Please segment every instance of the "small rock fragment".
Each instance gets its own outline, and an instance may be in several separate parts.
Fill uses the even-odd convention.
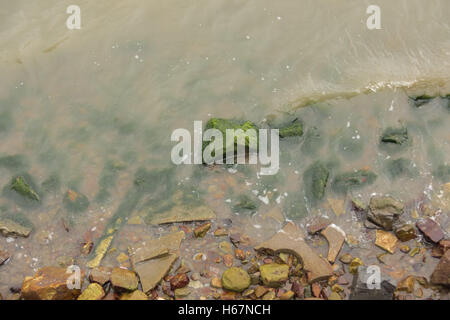
[[[260,267],[261,277],[264,284],[271,287],[276,287],[281,285],[288,279],[289,273],[289,266],[285,264],[269,263],[271,264],[265,264]]]
[[[114,268],[111,273],[111,283],[116,290],[133,291],[137,289],[138,287],[139,282],[135,272],[132,271],[127,269],[118,268]]]
[[[102,267],[96,267],[90,271],[89,278],[90,282],[94,282],[99,284],[102,286],[108,282],[110,280],[111,270],[110,268]]]
[[[433,272],[431,276],[431,282],[435,284],[438,284],[448,286],[450,285],[450,250],[447,250],[440,260],[438,264]]]
[[[439,225],[433,220],[429,218],[428,219],[422,220],[417,222],[416,225],[419,230],[424,234],[427,239],[435,243],[437,243],[444,238],[444,235]]]
[[[139,290],[135,290],[134,292],[128,293],[123,294],[120,299],[123,300],[148,300],[148,296],[143,292]]]
[[[199,226],[194,229],[194,233],[195,237],[199,238],[203,238],[211,227],[211,225],[210,221]]]
[[[91,283],[81,294],[77,299],[78,300],[100,300],[105,296],[105,292],[102,286],[96,283]]]
[[[30,234],[32,230],[31,228],[21,225],[9,219],[3,219],[1,220],[0,221],[0,233],[1,233],[6,237],[28,237]]]
[[[398,291],[405,291],[409,293],[413,293],[415,285],[415,277],[411,276],[409,276],[399,282],[396,289]]]
[[[328,257],[327,258],[330,263],[334,263],[344,243],[345,239],[345,233],[339,228],[333,224],[324,229],[321,233],[327,240],[329,245]]]
[[[394,228],[395,234],[400,241],[405,242],[413,239],[416,238],[416,233],[413,225],[411,224],[404,224],[400,226]]]
[[[392,254],[393,254],[398,240],[395,235],[389,232],[381,230],[376,230],[376,238],[375,245],[387,251]]]
[[[358,272],[358,268],[361,266],[363,266],[363,264],[362,260],[358,258],[354,258],[351,262],[349,268],[350,273],[355,274]]]
[[[342,263],[346,264],[350,264],[352,262],[353,258],[351,254],[350,253],[346,253],[342,255],[341,255],[339,259]]]
[[[294,296],[294,292],[290,290],[284,293],[279,297],[281,301],[282,300],[291,300]]]
[[[183,298],[187,296],[191,293],[191,289],[189,287],[185,287],[183,288],[179,288],[174,291],[175,297],[177,299]]]
[[[170,281],[171,289],[174,290],[181,288],[182,288],[188,285],[190,281],[186,274],[184,273],[178,273],[170,279]]]

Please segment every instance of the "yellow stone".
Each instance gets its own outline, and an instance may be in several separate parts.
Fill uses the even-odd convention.
[[[102,240],[95,250],[95,257],[87,263],[87,267],[92,268],[98,267],[99,266],[101,261],[106,253],[113,239],[113,236],[111,235]]]
[[[128,259],[129,261],[129,259],[128,255],[122,252],[122,253],[119,254],[116,259],[117,259],[118,262],[122,264],[123,263],[127,261]]]
[[[143,292],[139,290],[136,290],[130,293],[127,293],[121,296],[120,300],[148,300],[148,296]]]
[[[77,300],[101,300],[105,295],[105,293],[102,286],[96,283],[91,283],[81,294],[78,298]]]
[[[375,245],[387,251],[392,254],[394,253],[396,245],[398,240],[396,236],[393,234],[389,232],[381,230],[377,230],[376,233],[376,238]]]
[[[350,273],[355,274],[357,273],[358,269],[359,266],[363,266],[364,265],[361,259],[358,258],[354,258],[351,262],[349,266],[349,269]]]

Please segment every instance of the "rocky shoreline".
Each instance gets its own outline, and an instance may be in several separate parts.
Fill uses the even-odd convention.
[[[331,218],[324,216],[311,217],[303,226],[290,221],[279,231],[261,243],[256,243],[246,235],[244,230],[228,221],[202,221],[168,225],[163,236],[128,246],[128,252],[119,253],[116,266],[81,267],[81,288],[70,289],[67,285],[70,275],[65,267],[50,266],[42,268],[33,276],[25,278],[21,288],[11,288],[11,294],[3,299],[82,300],[212,299],[231,300],[237,299],[266,300],[345,300],[376,299],[380,300],[439,299],[449,299],[450,271],[450,241],[440,226],[439,221],[444,222],[450,201],[450,184],[443,184],[439,207],[434,207],[431,216],[429,206],[417,215],[415,223],[404,223],[404,216],[415,215],[400,200],[387,196],[373,196],[367,205],[355,199],[350,199],[344,213],[361,218],[361,232],[372,236],[370,246],[361,251],[353,237],[349,237]],[[181,254],[180,246],[190,246],[205,240],[211,245],[189,258]],[[375,265],[380,271],[379,287],[371,288],[367,279],[372,273]],[[7,262],[9,253],[0,249],[0,265]],[[2,231],[11,230],[3,226]]]

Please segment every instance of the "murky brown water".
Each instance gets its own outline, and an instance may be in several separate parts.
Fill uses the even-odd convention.
[[[450,43],[448,17],[449,1],[377,1],[381,8],[382,30],[369,31],[366,27],[366,4],[359,1],[221,1],[141,1],[77,1],[82,13],[82,30],[68,30],[65,25],[67,7],[72,1],[0,1],[0,138],[0,156],[22,155],[24,163],[16,167],[0,166],[0,187],[6,186],[15,174],[29,173],[44,193],[41,205],[33,207],[24,206],[5,196],[0,197],[1,214],[25,217],[34,227],[28,239],[0,237],[0,246],[13,254],[11,260],[0,268],[0,293],[6,294],[11,286],[20,286],[24,277],[43,266],[58,264],[66,258],[74,258],[76,263],[84,264],[88,259],[80,254],[81,245],[91,239],[95,244],[107,229],[110,217],[136,217],[145,205],[145,199],[136,199],[136,206],[119,207],[129,198],[137,170],[173,167],[170,157],[172,131],[177,128],[193,129],[193,120],[207,121],[211,117],[248,119],[262,126],[268,121],[297,117],[304,123],[303,138],[281,140],[280,172],[276,176],[260,177],[252,166],[206,168],[202,166],[176,168],[171,185],[156,196],[169,198],[184,185],[216,212],[219,221],[230,219],[256,242],[279,229],[285,219],[300,221],[315,214],[333,215],[330,205],[333,201],[358,197],[367,202],[372,193],[388,193],[406,202],[412,210],[433,196],[436,189],[449,178],[434,174],[439,167],[450,162],[449,101],[438,97],[420,108],[413,107],[408,99],[409,95],[445,95],[450,93]],[[331,181],[338,174],[358,169],[369,169],[378,175],[373,184],[353,191],[347,196],[328,188],[324,202],[312,203],[303,184],[303,173],[318,159],[331,167]],[[118,250],[106,256],[105,264],[114,264],[116,256],[130,244],[170,229],[168,225],[161,229],[144,225],[124,225],[112,245]],[[385,150],[378,141],[385,128],[406,126],[412,143],[399,150]],[[90,200],[89,210],[75,215],[68,213],[62,204],[64,193],[69,188],[78,190]],[[359,235],[360,223],[349,212],[334,219],[346,233]],[[243,193],[258,206],[251,212],[239,212],[233,207]],[[401,158],[409,160],[408,174],[392,177],[392,161]],[[50,177],[57,177],[59,187],[49,191],[41,184]],[[440,219],[444,228],[450,227],[445,213]],[[185,249],[185,257],[192,257],[196,248]],[[71,224],[69,233],[62,226],[67,219]],[[197,250],[205,250],[205,244],[199,242]]]

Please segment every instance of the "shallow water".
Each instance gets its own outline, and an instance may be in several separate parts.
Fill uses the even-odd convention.
[[[170,198],[182,185],[214,210],[219,218],[242,222],[246,233],[257,240],[278,229],[286,218],[297,220],[320,213],[331,214],[328,199],[349,199],[329,187],[324,201],[313,204],[306,194],[303,178],[304,171],[317,160],[325,161],[331,168],[331,182],[337,174],[358,169],[370,169],[378,175],[375,183],[350,193],[366,202],[372,193],[389,193],[403,200],[413,209],[424,199],[431,199],[434,191],[445,181],[433,174],[439,166],[449,163],[450,140],[448,100],[437,98],[419,109],[412,106],[407,96],[418,94],[445,95],[450,93],[450,43],[448,17],[450,3],[445,0],[380,1],[382,29],[370,31],[366,26],[367,1],[221,1],[77,1],[82,13],[82,30],[68,30],[65,25],[67,7],[72,1],[0,1],[0,63],[2,72],[0,76],[0,156],[23,155],[26,163],[16,168],[0,167],[0,187],[7,185],[13,175],[28,172],[39,186],[52,175],[60,180],[60,188],[45,192],[41,206],[27,207],[4,196],[0,198],[2,214],[23,214],[35,227],[29,239],[0,239],[0,245],[15,256],[0,269],[0,292],[6,294],[10,286],[20,286],[24,276],[33,274],[37,268],[55,263],[57,256],[77,257],[82,264],[88,258],[79,256],[82,243],[91,240],[96,243],[108,226],[111,217],[122,218],[122,224],[145,208],[148,195],[133,195],[133,183],[137,170],[173,167],[170,157],[172,131],[177,128],[193,129],[193,120],[207,121],[211,117],[248,119],[263,127],[269,121],[297,117],[304,123],[305,135],[281,141],[280,172],[275,176],[259,177],[252,166],[206,168],[202,166],[176,168],[172,182],[166,189],[154,191],[157,199]],[[385,128],[406,126],[413,143],[402,150],[384,150],[378,141]],[[157,228],[127,225],[115,240],[114,247],[124,251],[130,242],[162,231]],[[91,204],[86,212],[70,216],[61,202],[67,188],[75,189],[87,196]],[[404,157],[411,161],[411,175],[392,178],[387,168],[389,161]],[[258,205],[254,212],[237,212],[233,206],[244,193]],[[355,228],[348,214],[340,220],[347,234]],[[63,230],[62,221],[69,215],[72,223],[70,233]]]

